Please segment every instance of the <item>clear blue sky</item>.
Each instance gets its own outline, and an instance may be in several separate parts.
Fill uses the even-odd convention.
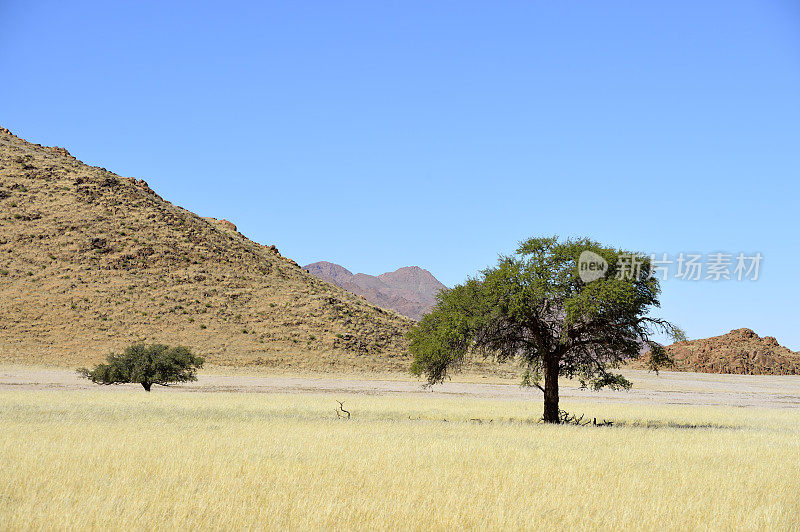
[[[800,350],[800,243],[797,205],[800,175],[800,4],[794,0],[619,2],[212,2],[0,2],[0,124],[32,142],[64,146],[85,162],[144,179],[166,199],[200,214],[232,220],[245,235],[261,243],[273,243],[301,264],[325,259],[373,275],[405,265],[421,265],[450,286],[495,261],[498,253],[512,251],[519,240],[532,235],[587,235],[606,243],[645,252],[762,252],[764,260],[758,282],[665,282],[661,315],[680,323],[694,339],[746,326]]]

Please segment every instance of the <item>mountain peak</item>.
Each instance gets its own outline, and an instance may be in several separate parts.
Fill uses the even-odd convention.
[[[314,263],[306,265],[303,269],[317,277],[324,277],[334,279],[345,280],[353,277],[353,273],[340,265],[326,261],[319,261]]]
[[[393,310],[402,315],[418,320],[434,306],[436,294],[447,287],[435,278],[429,271],[418,266],[408,266],[376,276],[361,273],[353,274],[342,266],[323,261],[310,264],[304,267],[309,273],[361,296],[377,306]]]

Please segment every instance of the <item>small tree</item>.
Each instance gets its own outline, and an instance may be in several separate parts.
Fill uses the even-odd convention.
[[[99,364],[92,370],[82,368],[78,370],[81,375],[95,383],[107,385],[125,383],[140,383],[148,393],[153,384],[166,386],[172,383],[192,381],[196,381],[196,370],[202,367],[204,359],[191,353],[189,349],[181,346],[171,347],[160,344],[155,344],[147,346],[143,344],[135,344],[130,346],[120,355],[112,354],[107,357],[107,362]]]
[[[409,331],[409,350],[414,357],[412,373],[426,375],[430,383],[441,382],[452,367],[461,365],[468,353],[474,352],[503,361],[519,357],[527,369],[522,383],[538,387],[544,394],[544,422],[560,423],[558,376],[578,377],[583,387],[626,389],[632,384],[621,375],[608,371],[628,359],[637,358],[646,348],[650,349],[649,364],[652,369],[671,362],[663,347],[651,339],[651,334],[659,330],[679,338],[684,337],[679,328],[664,320],[647,316],[650,309],[659,306],[659,281],[650,275],[652,266],[647,258],[601,245],[588,239],[559,241],[553,238],[531,238],[521,243],[514,256],[501,256],[497,265],[449,291],[440,292],[436,307]],[[609,266],[594,279],[583,280],[579,271],[580,256],[587,251]]]

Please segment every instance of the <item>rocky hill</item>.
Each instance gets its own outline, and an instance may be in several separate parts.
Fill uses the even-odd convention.
[[[775,338],[770,336],[760,337],[751,329],[741,328],[717,337],[675,343],[666,348],[677,364],[675,370],[714,373],[725,373],[757,375],[761,374],[776,375],[800,375],[800,354],[780,345]]]
[[[372,305],[357,296],[314,277],[280,254],[274,246],[263,246],[238,233],[233,222],[200,217],[163,199],[142,180],[119,176],[105,169],[84,165],[65,150],[29,143],[0,129],[0,363],[50,364],[68,366],[88,364],[139,339],[191,346],[212,364],[236,366],[265,366],[289,369],[400,370],[408,367],[402,336],[412,322]]]
[[[435,296],[446,286],[441,283],[428,271],[417,266],[405,267],[376,276],[359,273],[354,274],[342,266],[323,261],[307,265],[303,268],[315,276],[337,285],[349,291],[362,296],[371,303],[380,307],[393,310],[402,315],[418,320],[435,305]]]

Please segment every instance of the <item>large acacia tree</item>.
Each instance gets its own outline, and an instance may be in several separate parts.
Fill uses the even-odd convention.
[[[650,349],[648,363],[652,369],[671,363],[663,347],[651,338],[655,332],[663,332],[680,339],[684,334],[670,322],[648,315],[652,308],[659,306],[659,281],[651,275],[651,264],[647,257],[601,245],[589,239],[572,239],[563,241],[553,238],[530,238],[521,243],[514,255],[500,257],[497,265],[483,271],[463,284],[439,294],[437,304],[409,333],[409,349],[414,358],[412,372],[418,376],[424,374],[430,383],[440,382],[472,352],[501,361],[518,358],[526,368],[524,383],[538,387],[544,394],[544,422],[560,423],[558,377],[579,378],[582,387],[628,389],[632,384],[621,375],[610,370]],[[579,273],[579,259],[586,250],[606,260],[608,267],[597,279],[585,281]]]

